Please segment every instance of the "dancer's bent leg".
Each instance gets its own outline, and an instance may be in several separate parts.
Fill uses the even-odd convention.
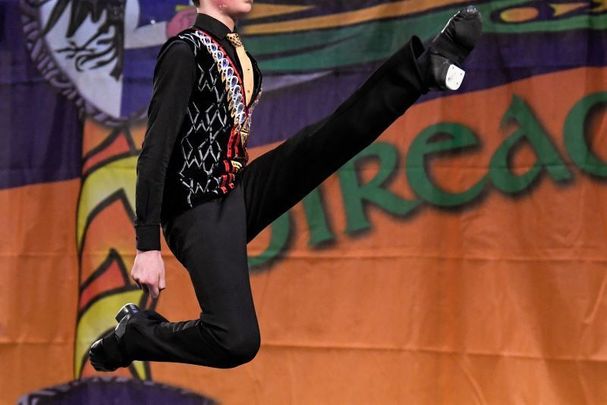
[[[174,254],[189,272],[202,313],[199,319],[183,322],[168,322],[144,316],[135,316],[128,324],[123,340],[123,349],[131,360],[165,361],[187,363],[222,368],[233,367],[250,361],[258,351],[260,343],[259,331],[250,286],[246,252],[245,213],[242,190],[239,186],[224,198],[214,200],[196,207],[178,216],[165,227],[166,240]]]

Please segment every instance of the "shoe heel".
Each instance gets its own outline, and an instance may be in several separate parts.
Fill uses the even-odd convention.
[[[128,315],[134,315],[134,314],[139,312],[140,310],[138,306],[132,303],[127,303],[119,310],[115,317],[116,320],[119,324],[122,320],[122,319]]]
[[[431,72],[430,71],[431,79],[430,88],[436,88],[442,90],[458,90],[463,82],[466,72],[454,64],[448,59],[439,55],[430,55],[429,61]]]
[[[465,71],[455,65],[451,64],[446,73],[444,81],[446,88],[450,90],[458,90],[463,82],[465,74]]]

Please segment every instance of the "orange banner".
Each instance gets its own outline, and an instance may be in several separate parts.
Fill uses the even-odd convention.
[[[185,388],[224,403],[495,403],[607,403],[606,368],[607,307],[604,300],[607,276],[607,222],[605,218],[607,162],[605,107],[607,100],[607,69],[581,68],[536,77],[485,90],[428,101],[414,106],[378,140],[250,244],[253,291],[262,333],[262,348],[255,361],[230,371],[156,362],[141,370],[157,381]],[[121,294],[138,294],[136,288],[119,276],[132,265],[132,227],[124,208],[129,206],[128,190],[103,205],[103,213],[87,209],[114,191],[101,189],[85,197],[87,183],[95,170],[83,182],[69,181],[0,191],[3,216],[2,263],[0,303],[11,308],[0,315],[2,368],[15,371],[4,375],[0,388],[6,403],[36,389],[94,373],[78,356],[79,343],[74,334],[75,310],[86,306],[107,285],[78,297],[78,285],[109,257],[116,260],[106,266]],[[167,258],[167,285],[156,309],[172,320],[193,319],[199,310],[186,273],[163,245]],[[79,333],[88,333],[84,315],[79,318]],[[254,156],[270,148],[254,149]]]

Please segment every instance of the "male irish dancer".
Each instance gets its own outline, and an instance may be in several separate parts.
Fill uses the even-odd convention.
[[[198,319],[184,322],[170,322],[154,311],[140,311],[134,304],[127,304],[118,315],[116,328],[94,343],[89,350],[90,361],[98,371],[110,371],[127,366],[134,360],[180,362],[220,368],[236,367],[253,359],[260,347],[260,336],[249,281],[246,244],[264,228],[299,201],[350,159],[372,142],[424,93],[431,89],[458,89],[464,74],[460,67],[481,34],[481,20],[478,11],[471,7],[458,12],[426,47],[415,35],[376,71],[357,91],[324,120],[304,129],[277,147],[248,164],[247,145],[251,113],[261,90],[261,74],[254,59],[246,52],[234,30],[237,20],[251,10],[252,0],[194,0],[198,13],[194,26],[169,39],[160,51],[154,75],[154,90],[148,113],[149,123],[137,165],[136,218],[137,253],[131,273],[132,278],[155,298],[166,285],[160,246],[160,227],[172,252],[189,273],[202,313]]]

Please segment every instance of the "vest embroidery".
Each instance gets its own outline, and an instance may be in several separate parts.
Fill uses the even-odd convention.
[[[191,208],[212,196],[217,196],[225,194],[235,187],[236,175],[246,165],[248,158],[246,146],[251,123],[251,113],[260,99],[261,90],[254,98],[248,108],[245,104],[242,82],[238,71],[224,50],[209,34],[197,29],[189,29],[176,36],[190,45],[195,58],[197,81],[187,109],[185,125],[182,129],[175,148],[173,184],[185,193],[180,200]],[[168,187],[175,192],[179,189]]]
[[[182,39],[188,40],[194,44],[197,52],[201,44],[208,50],[221,74],[221,77],[228,93],[228,97],[229,107],[236,131],[240,134],[243,147],[246,147],[251,124],[251,115],[259,100],[260,92],[255,98],[247,110],[241,84],[242,80],[229,58],[221,47],[211,36],[200,30],[178,36]]]

